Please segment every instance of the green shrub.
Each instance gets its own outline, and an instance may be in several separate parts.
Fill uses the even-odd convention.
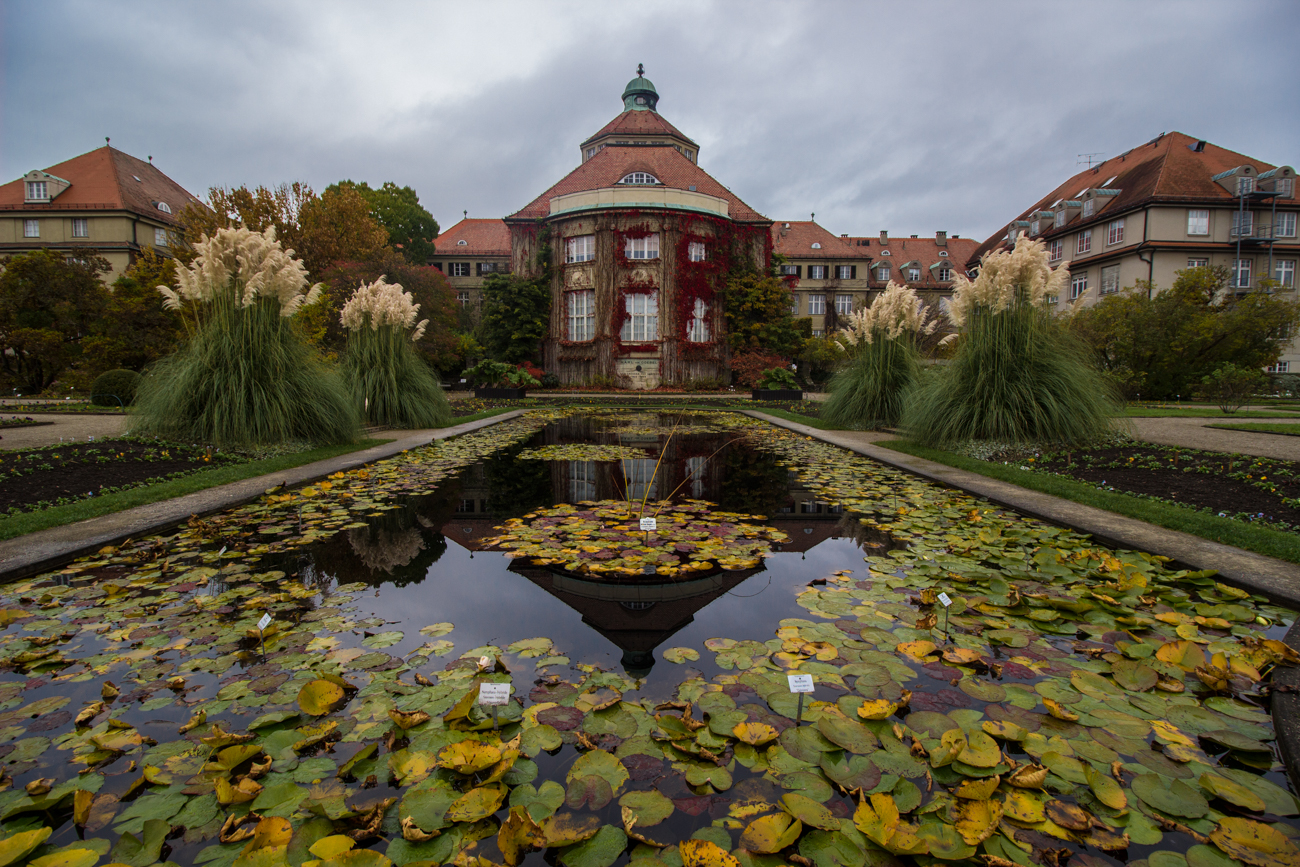
[[[129,370],[120,369],[105,372],[96,377],[91,386],[91,403],[97,406],[126,407],[134,402],[140,377],[139,373]]]
[[[759,389],[773,390],[784,389],[799,389],[800,385],[792,372],[784,367],[774,367],[762,371],[755,387]]]
[[[1268,378],[1258,369],[1241,367],[1230,362],[1225,362],[1217,367],[1211,374],[1203,377],[1201,391],[1202,396],[1216,403],[1225,414],[1234,413],[1255,394],[1264,388],[1268,383]]]

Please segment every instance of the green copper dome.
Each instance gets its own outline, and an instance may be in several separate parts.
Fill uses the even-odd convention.
[[[642,64],[638,64],[638,76],[627,83],[622,96],[625,110],[655,110],[659,96],[652,82],[643,76],[644,69]]]

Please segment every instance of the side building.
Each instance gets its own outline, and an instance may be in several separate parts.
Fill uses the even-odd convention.
[[[169,242],[178,228],[177,216],[186,205],[201,202],[154,166],[108,145],[42,170],[32,170],[19,179],[0,186],[0,255],[20,254],[39,249],[53,249],[70,258],[96,254],[106,258],[112,269],[104,278],[111,283],[146,249],[170,257]]]
[[[511,241],[509,228],[502,219],[472,219],[466,218],[441,233],[435,241],[435,254],[427,263],[443,272],[455,292],[465,322],[477,322],[482,304],[482,287],[485,277],[494,274],[506,274],[510,272]]]
[[[967,268],[978,268],[979,258],[988,251],[1011,246],[1021,232],[1046,242],[1052,264],[1070,266],[1071,284],[1065,302],[1092,304],[1143,279],[1157,289],[1171,287],[1179,270],[1203,266],[1223,266],[1230,270],[1232,287],[1239,293],[1259,290],[1263,281],[1272,280],[1276,290],[1294,298],[1300,245],[1297,241],[1297,216],[1300,206],[1295,197],[1295,170],[1290,166],[1274,166],[1175,131],[1161,136],[1072,176],[1032,205],[986,241],[967,259]],[[1300,342],[1293,341],[1269,373],[1300,372]]]

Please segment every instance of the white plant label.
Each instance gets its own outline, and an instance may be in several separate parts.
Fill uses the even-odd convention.
[[[814,691],[813,675],[802,674],[788,675],[789,689],[791,693],[810,693]]]
[[[640,531],[657,531],[657,519],[653,517],[648,518],[641,518],[639,522]]]
[[[949,607],[952,603],[951,598],[945,593],[942,592],[938,594],[938,598],[945,608]]]
[[[482,705],[505,705],[509,702],[510,684],[482,683],[480,687],[478,701]]]
[[[259,631],[264,630],[272,621],[271,615],[267,612],[258,622],[257,627]]]

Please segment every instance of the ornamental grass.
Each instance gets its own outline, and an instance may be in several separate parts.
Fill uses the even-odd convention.
[[[910,439],[923,445],[941,447],[968,440],[990,440],[1079,444],[1094,441],[1113,432],[1119,401],[1089,359],[1086,349],[1065,330],[1043,303],[1050,296],[1058,296],[1070,280],[1067,268],[1050,269],[1045,245],[1020,236],[1013,251],[988,253],[974,282],[959,276],[947,316],[962,332],[952,360],[917,383],[905,407],[902,425]]]
[[[432,372],[416,350],[414,344],[423,334],[428,321],[415,322],[420,307],[399,284],[389,284],[381,277],[373,283],[361,285],[341,311],[341,320],[348,333],[347,348],[343,363],[343,373],[352,401],[368,423],[403,429],[443,427],[450,423],[452,411],[444,393]]]
[[[359,433],[359,418],[336,371],[325,363],[296,327],[292,315],[319,297],[319,285],[308,289],[305,269],[290,250],[281,249],[272,227],[261,233],[239,228],[221,230],[196,244],[198,255],[190,267],[178,270],[177,288],[159,287],[168,308],[181,311],[191,335],[181,349],[156,364],[141,378],[132,428],[134,433],[228,446],[289,442],[332,443],[355,441]]]
[[[835,336],[850,358],[848,365],[834,374],[829,385],[829,395],[820,412],[821,418],[837,426],[859,429],[869,429],[895,426],[902,417],[906,396],[916,381],[920,368],[920,355],[916,343],[918,336],[932,334],[938,324],[911,288],[891,281],[884,292],[875,298],[870,306],[850,315],[846,326]]]

